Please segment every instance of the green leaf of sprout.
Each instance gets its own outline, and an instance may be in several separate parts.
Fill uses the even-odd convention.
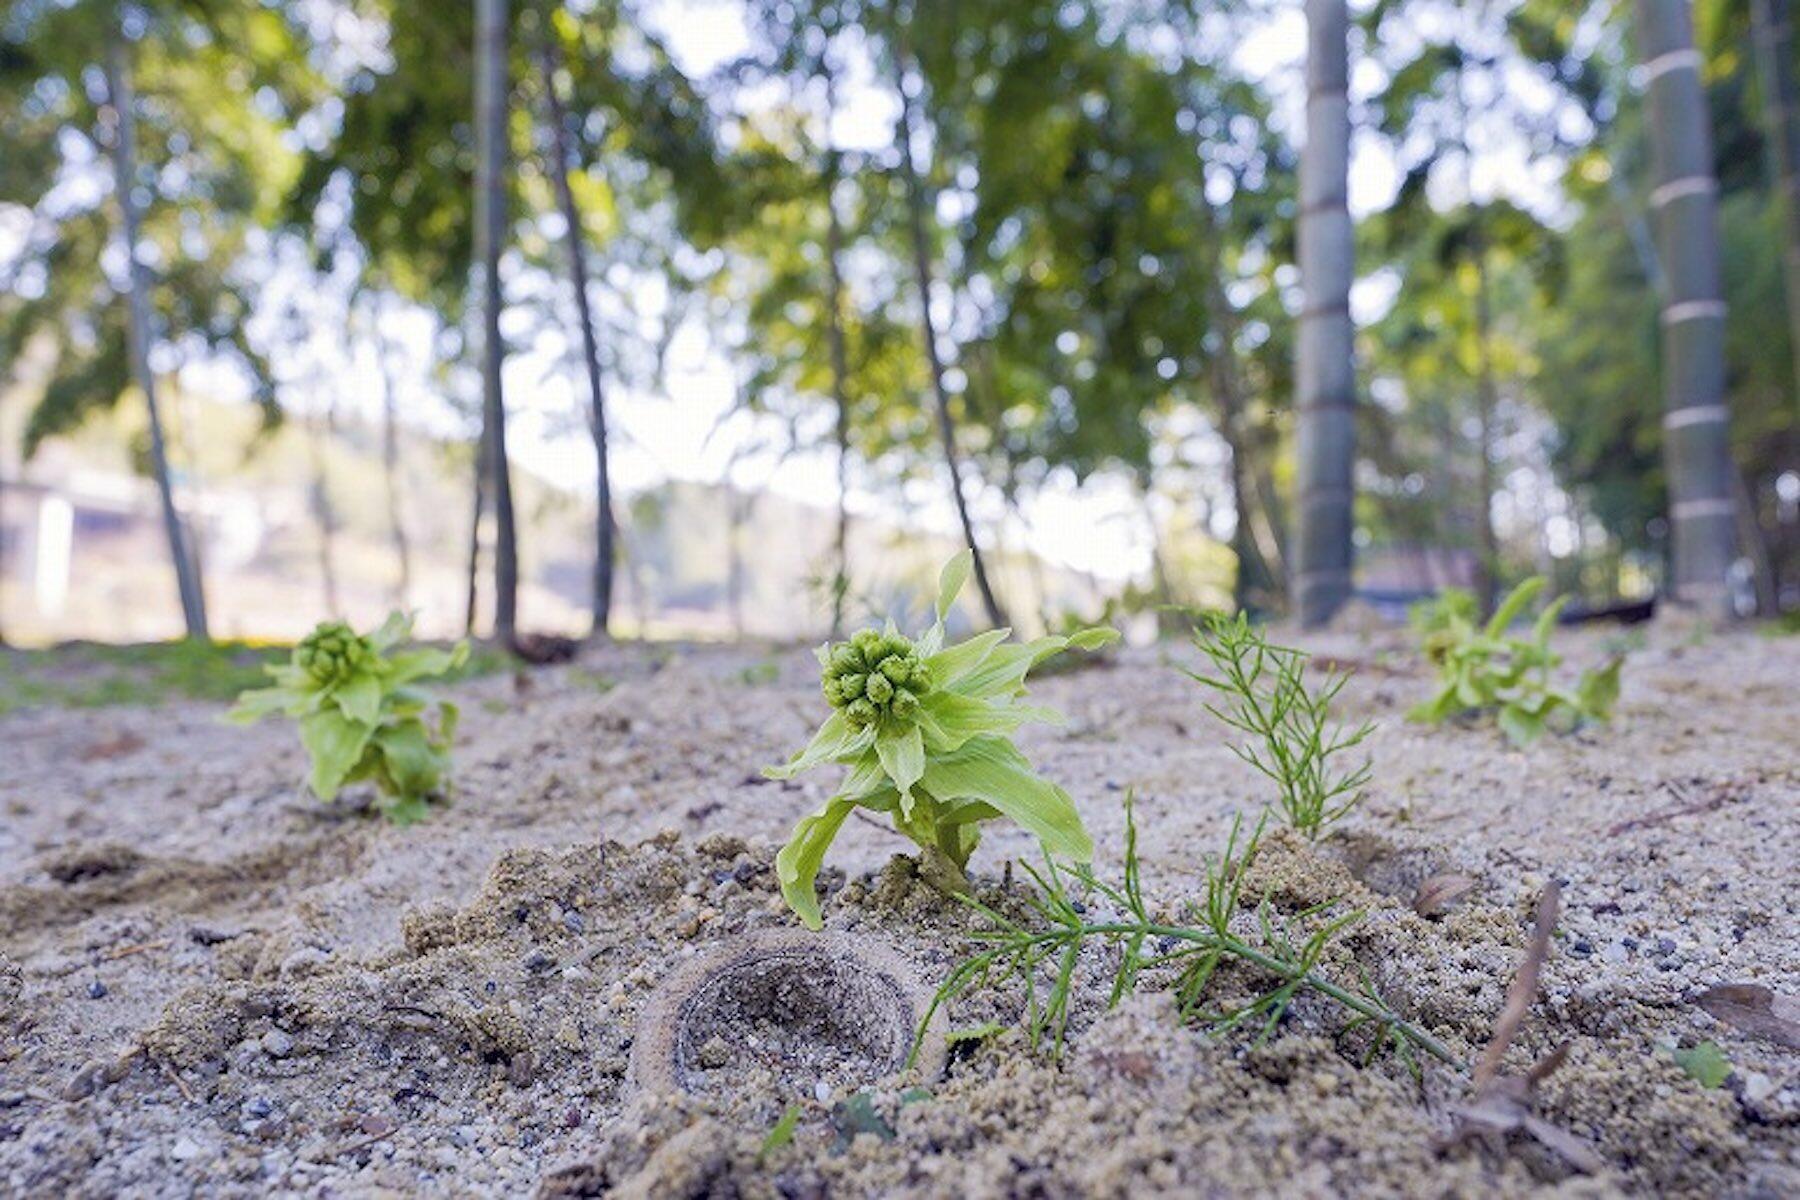
[[[840,796],[830,800],[818,811],[802,819],[776,857],[777,878],[786,901],[807,927],[816,930],[823,925],[814,884],[826,853],[848,816],[857,806],[855,801]]]
[[[759,1149],[759,1158],[765,1158],[788,1145],[792,1142],[802,1111],[799,1105],[790,1104],[764,1138]]]
[[[940,573],[938,596],[935,607],[938,624],[945,621],[957,597],[966,583],[972,569],[973,555],[971,551],[965,550],[956,554],[945,564]]]
[[[978,1025],[953,1029],[945,1033],[944,1038],[945,1043],[952,1046],[963,1043],[984,1041],[1005,1031],[1006,1027],[998,1021],[989,1020]]]
[[[1711,1040],[1705,1040],[1689,1048],[1670,1051],[1673,1062],[1704,1088],[1713,1089],[1720,1087],[1729,1076],[1733,1068],[1719,1046]]]

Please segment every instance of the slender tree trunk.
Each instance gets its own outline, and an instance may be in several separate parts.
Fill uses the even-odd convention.
[[[596,536],[592,580],[591,635],[601,637],[608,636],[614,587],[616,526],[612,506],[606,406],[595,322],[590,300],[581,214],[569,180],[569,171],[581,167],[572,149],[567,115],[558,86],[559,60],[553,30],[540,29],[539,57],[554,159],[550,170],[566,232],[570,284],[574,295],[590,397],[589,425],[597,464],[596,497]]]
[[[494,575],[495,591],[494,629],[496,638],[509,646],[515,637],[518,571],[515,517],[506,442],[502,369],[505,351],[500,332],[500,317],[503,304],[499,269],[506,227],[506,146],[509,102],[507,0],[476,0],[476,107],[475,254],[481,281],[480,302],[485,449],[495,517]]]
[[[1674,600],[1723,617],[1731,616],[1728,576],[1733,559],[1735,519],[1724,371],[1725,306],[1721,289],[1713,159],[1706,100],[1687,0],[1637,0],[1637,37],[1647,76],[1654,186],[1651,197],[1658,247],[1667,283],[1662,314],[1662,351],[1665,398],[1664,439],[1670,494]]]
[[[1300,165],[1299,264],[1303,286],[1297,364],[1298,405],[1297,450],[1298,504],[1291,587],[1299,618],[1306,627],[1327,623],[1351,594],[1355,443],[1355,380],[1349,294],[1353,273],[1353,230],[1346,202],[1349,143],[1347,13],[1345,0],[1305,0],[1308,28],[1306,138]]]
[[[175,502],[155,382],[149,361],[150,340],[149,281],[140,253],[140,213],[137,191],[135,108],[127,46],[121,31],[114,31],[108,41],[106,70],[108,96],[113,117],[112,154],[129,278],[127,334],[132,375],[145,397],[148,414],[151,465],[159,495],[162,518],[177,582],[187,635],[200,641],[208,638],[204,591]]]
[[[1770,157],[1783,220],[1784,242],[1784,267],[1791,350],[1795,360],[1795,385],[1800,395],[1800,112],[1796,112],[1796,96],[1791,66],[1793,50],[1791,18],[1787,0],[1752,0],[1753,37],[1761,80]]]
[[[335,563],[336,516],[330,499],[327,460],[327,451],[334,424],[333,409],[329,406],[321,421],[315,426],[310,446],[313,467],[312,506],[318,531],[319,564],[327,617],[336,618],[342,615]]]
[[[899,155],[907,186],[908,218],[921,314],[921,330],[934,394],[938,433],[951,477],[952,496],[968,549],[972,553],[974,574],[987,618],[995,626],[1005,625],[1005,618],[996,598],[975,533],[964,490],[954,426],[931,306],[931,267],[924,223],[926,200],[922,178],[913,158],[912,142],[914,126],[912,102],[906,91],[904,62],[896,48],[896,85],[902,110],[898,129]]]
[[[1484,213],[1476,201],[1473,170],[1474,158],[1468,139],[1470,120],[1465,90],[1467,57],[1459,40],[1455,47],[1459,62],[1453,87],[1463,172],[1464,201],[1473,229],[1471,263],[1474,275],[1474,293],[1471,304],[1476,340],[1476,394],[1477,424],[1476,519],[1477,555],[1473,588],[1480,614],[1485,618],[1494,611],[1500,567],[1498,540],[1493,518],[1494,477],[1493,430],[1497,401],[1492,356],[1492,325]],[[1486,3],[1480,4],[1474,17],[1477,28],[1485,23]]]
[[[1500,564],[1498,539],[1493,517],[1494,480],[1493,425],[1497,401],[1491,350],[1491,316],[1485,249],[1478,244],[1475,250],[1475,317],[1478,362],[1477,377],[1478,437],[1477,489],[1478,493],[1477,529],[1479,544],[1475,593],[1483,616],[1492,613],[1495,602]]]
[[[407,610],[411,589],[411,548],[403,513],[398,417],[398,395],[389,354],[389,346],[381,325],[382,315],[380,300],[374,300],[371,312],[375,354],[382,385],[383,426],[382,431],[382,457],[389,522],[397,569],[394,594],[396,607]]]
[[[832,375],[832,394],[836,412],[836,468],[837,514],[835,535],[831,630],[833,638],[842,636],[849,583],[849,548],[848,469],[850,454],[850,424],[847,353],[843,320],[843,290],[841,270],[842,230],[835,196],[840,170],[840,155],[834,148],[828,151],[824,185],[828,219],[826,255],[827,275],[826,320]],[[827,76],[828,97],[831,93],[831,77]]]
[[[468,637],[475,635],[479,613],[479,576],[481,564],[482,532],[488,489],[488,461],[487,436],[485,428],[478,436],[475,454],[472,505],[469,532],[466,579],[465,633]]]

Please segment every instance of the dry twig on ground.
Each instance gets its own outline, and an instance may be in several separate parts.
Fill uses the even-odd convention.
[[[1502,1061],[1536,997],[1542,967],[1546,959],[1560,904],[1560,886],[1552,881],[1541,896],[1527,953],[1510,986],[1492,1035],[1473,1073],[1471,1099],[1453,1109],[1454,1124],[1449,1134],[1439,1142],[1440,1152],[1477,1139],[1497,1154],[1504,1153],[1507,1136],[1521,1132],[1558,1156],[1577,1172],[1594,1173],[1606,1164],[1587,1144],[1569,1132],[1536,1116],[1532,1111],[1537,1086],[1564,1063],[1567,1047],[1558,1047],[1518,1077],[1500,1073]]]

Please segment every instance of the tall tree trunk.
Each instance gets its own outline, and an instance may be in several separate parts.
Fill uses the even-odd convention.
[[[1481,613],[1485,616],[1494,610],[1500,565],[1498,539],[1493,516],[1494,481],[1493,430],[1497,397],[1491,350],[1491,314],[1485,248],[1478,243],[1475,249],[1475,317],[1478,364],[1477,372],[1478,446],[1477,480],[1478,502],[1478,558],[1475,590]]]
[[[469,530],[466,579],[465,620],[465,635],[474,637],[479,613],[479,576],[481,564],[482,528],[485,516],[487,494],[489,490],[487,436],[485,428],[478,434],[474,462],[473,496]]]
[[[381,326],[382,314],[380,300],[372,300],[371,323],[376,359],[382,385],[382,458],[389,523],[396,563],[395,606],[405,611],[410,597],[412,572],[410,543],[403,512],[398,419],[398,392],[393,374],[387,339]]]
[[[848,469],[850,454],[850,424],[847,353],[843,317],[843,289],[840,259],[843,236],[835,195],[840,172],[840,155],[834,148],[828,151],[824,184],[828,219],[826,254],[827,276],[826,319],[832,374],[832,394],[836,412],[836,475],[837,505],[832,588],[832,637],[842,636],[849,583],[849,548]],[[827,74],[828,112],[832,110],[832,79]]]
[[[1724,367],[1725,307],[1721,290],[1716,209],[1717,191],[1706,100],[1687,0],[1637,0],[1637,37],[1646,72],[1654,186],[1651,197],[1658,247],[1666,278],[1661,324],[1665,400],[1664,437],[1671,506],[1673,599],[1722,617],[1731,616],[1728,576],[1734,553],[1734,510]]]
[[[572,149],[567,115],[558,86],[559,58],[553,29],[539,29],[539,58],[554,160],[550,170],[566,232],[570,284],[574,295],[590,397],[589,425],[597,464],[596,497],[596,536],[592,578],[591,635],[604,638],[609,632],[614,585],[616,527],[612,504],[606,407],[596,328],[589,295],[582,220],[568,172],[581,166]]]
[[[1792,26],[1787,0],[1752,0],[1753,37],[1761,79],[1769,150],[1783,220],[1784,240],[1784,267],[1791,350],[1795,360],[1795,383],[1800,395],[1800,112],[1796,112],[1796,98],[1792,70]]]
[[[148,414],[151,465],[159,495],[163,523],[176,576],[187,636],[200,640],[208,639],[204,592],[194,557],[188,552],[187,539],[175,502],[154,376],[149,363],[150,340],[149,281],[140,253],[140,213],[137,195],[135,108],[127,46],[122,31],[114,30],[108,40],[106,68],[108,98],[113,116],[112,157],[128,267],[128,346],[132,376],[144,395]]]
[[[505,432],[505,407],[501,381],[504,351],[500,330],[502,298],[499,267],[506,227],[506,146],[509,104],[507,0],[476,0],[476,104],[475,255],[480,275],[480,303],[485,451],[495,517],[494,576],[494,631],[497,639],[510,646],[516,633],[517,573],[516,528]]]
[[[1355,443],[1355,380],[1349,294],[1353,273],[1353,230],[1346,202],[1349,143],[1347,13],[1345,0],[1305,0],[1308,28],[1306,136],[1300,164],[1299,266],[1304,287],[1297,357],[1298,422],[1296,448],[1298,506],[1291,588],[1301,624],[1312,628],[1328,622],[1351,594]]]
[[[921,310],[921,329],[935,402],[938,433],[950,473],[952,496],[967,547],[972,554],[974,575],[987,618],[995,626],[1005,625],[1005,617],[997,601],[975,533],[965,496],[954,426],[931,306],[932,274],[924,221],[926,203],[923,182],[913,156],[912,140],[914,128],[913,105],[906,89],[906,68],[898,47],[895,51],[896,86],[901,106],[901,118],[898,129],[899,155],[907,186],[907,203],[915,276]]]
[[[334,425],[333,408],[329,407],[314,429],[310,444],[313,472],[311,491],[312,508],[317,526],[319,562],[326,613],[329,618],[336,618],[342,615],[335,561],[336,515],[330,499],[327,460],[327,450]]]

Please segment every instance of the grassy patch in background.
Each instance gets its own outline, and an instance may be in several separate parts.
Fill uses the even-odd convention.
[[[293,647],[285,644],[218,641],[207,643],[185,640],[125,645],[79,642],[42,650],[0,650],[0,715],[31,707],[94,708],[118,706],[154,706],[174,700],[229,701],[244,689],[265,684],[264,664],[285,660]],[[507,666],[511,660],[503,650],[485,644],[474,646],[468,660],[448,680],[453,682],[490,674]]]

